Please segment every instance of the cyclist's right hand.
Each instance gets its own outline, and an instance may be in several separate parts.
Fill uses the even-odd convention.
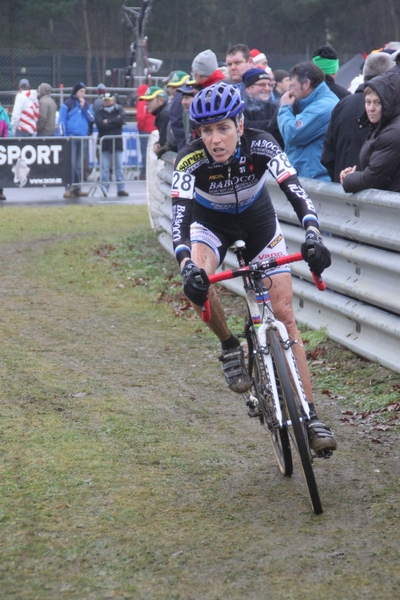
[[[205,303],[208,297],[208,292],[210,284],[207,274],[204,269],[200,268],[192,261],[188,259],[181,270],[183,281],[183,290],[188,299],[196,305],[201,306]]]

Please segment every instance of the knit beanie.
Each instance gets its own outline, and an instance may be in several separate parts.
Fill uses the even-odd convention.
[[[323,45],[318,48],[313,54],[312,62],[322,70],[325,74],[330,75],[336,74],[339,68],[339,62],[336,51],[333,47],[327,45]]]
[[[72,89],[72,93],[71,94],[72,96],[76,95],[77,92],[81,89],[86,89],[86,87],[84,83],[82,82],[78,82],[76,83],[75,83]]]
[[[199,75],[208,76],[218,69],[218,63],[217,58],[215,54],[212,50],[208,49],[197,55],[194,59],[192,63],[192,71]]]
[[[97,86],[96,91],[98,95],[102,95],[107,92],[107,91],[106,87],[104,83],[101,83]]]
[[[249,87],[255,83],[260,80],[267,79],[265,80],[271,81],[271,76],[264,71],[258,68],[252,68],[245,72],[242,76],[242,80],[245,88]]]

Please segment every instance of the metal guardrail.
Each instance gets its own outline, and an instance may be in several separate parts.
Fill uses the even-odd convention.
[[[398,291],[400,280],[400,194],[375,190],[368,190],[354,194],[346,194],[339,184],[322,182],[301,178],[302,184],[316,206],[325,240],[332,253],[332,266],[323,273],[328,289],[323,293],[319,292],[312,282],[306,263],[292,264],[294,304],[296,319],[312,328],[325,328],[330,338],[359,355],[400,373],[400,295]],[[282,226],[289,252],[297,252],[304,239],[304,234],[291,205],[272,177],[267,183],[270,194]],[[170,232],[171,216],[170,185],[175,154],[169,153],[163,156],[166,165],[158,174],[162,199],[157,205],[157,216],[154,220],[156,226],[165,230],[159,237],[160,243],[172,254],[172,244]],[[236,265],[236,257],[229,251],[221,269],[231,268]],[[239,281],[225,282],[227,288],[237,293],[241,293]]]

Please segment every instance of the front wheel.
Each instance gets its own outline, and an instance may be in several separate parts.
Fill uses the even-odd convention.
[[[312,465],[311,456],[309,447],[306,423],[300,400],[291,382],[290,373],[278,333],[275,329],[268,332],[268,339],[276,373],[291,422],[290,427],[292,437],[301,460],[302,470],[307,486],[311,502],[312,508],[315,514],[321,514],[323,511]]]
[[[270,383],[264,365],[256,334],[254,329],[250,328],[247,337],[248,341],[249,363],[249,373],[253,383],[250,394],[246,394],[247,397],[251,396],[255,397],[258,402],[258,408],[260,412],[260,419],[271,439],[275,456],[280,470],[283,475],[290,477],[293,472],[293,466],[289,435],[287,426],[280,426],[276,418],[274,402],[270,390]]]

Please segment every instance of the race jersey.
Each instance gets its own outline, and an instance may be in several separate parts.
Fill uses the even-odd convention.
[[[201,139],[193,141],[179,152],[176,159],[171,188],[171,194],[173,202],[172,219],[172,235],[175,252],[179,262],[186,256],[190,256],[189,235],[192,207],[192,203],[196,202],[220,215],[223,220],[223,214],[237,215],[240,219],[240,214],[245,211],[258,199],[272,209],[272,202],[265,183],[269,170],[292,205],[303,227],[313,226],[319,228],[318,219],[313,203],[299,182],[296,171],[274,138],[268,133],[250,129],[245,129],[241,142],[233,159],[227,164],[216,163],[208,154]]]

